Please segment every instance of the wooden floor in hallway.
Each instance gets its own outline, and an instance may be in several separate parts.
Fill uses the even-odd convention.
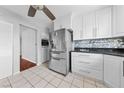
[[[20,61],[20,71],[23,71],[29,68],[36,66],[36,64],[29,61],[25,59],[21,58]]]

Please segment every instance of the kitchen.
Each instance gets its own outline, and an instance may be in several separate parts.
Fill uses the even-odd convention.
[[[55,20],[54,28],[58,30],[57,26],[58,27],[72,28],[73,30],[74,45],[74,49],[71,53],[72,73],[74,72],[100,80],[104,81],[108,86],[113,87],[123,87],[124,82],[123,73],[123,27],[123,18],[122,20],[123,13],[123,9],[124,7],[120,5],[121,6],[110,6],[106,8],[97,10],[97,11],[86,14],[85,15],[73,16],[73,13],[72,15],[71,25],[67,23],[67,15],[64,21],[64,18],[61,18],[62,22],[56,22]],[[69,19],[68,17],[68,21],[70,21]],[[66,22],[64,25],[65,20]],[[78,23],[79,25],[76,24]],[[59,23],[59,27],[58,25]]]
[[[3,21],[7,20],[7,22],[17,25],[18,32],[14,38],[18,39],[17,41],[13,38],[15,46],[14,49],[14,59],[12,55],[12,57],[16,63],[12,63],[12,67],[9,70],[13,69],[13,71],[3,77],[2,68],[0,74],[1,82],[3,78],[11,80],[10,81],[17,77],[20,77],[20,73],[22,74],[20,78],[25,77],[31,84],[27,85],[26,81],[24,79],[24,84],[18,85],[12,82],[10,82],[11,87],[48,87],[46,88],[53,87],[66,88],[70,87],[81,88],[90,87],[94,88],[98,87],[109,88],[107,87],[114,88],[124,88],[124,25],[123,27],[124,21],[124,5],[65,5],[63,6],[49,5],[46,6],[58,17],[53,21],[46,21],[48,18],[43,20],[47,22],[44,24],[37,19],[38,16],[44,17],[45,15],[42,16],[37,13],[38,15],[33,19],[30,18],[24,22],[16,19],[18,23],[14,21],[10,21],[10,17],[0,18]],[[19,43],[20,41],[18,37],[20,36],[18,26],[21,22],[21,24],[26,24],[26,26],[45,30],[43,34],[42,31],[37,31],[36,43],[37,47],[36,51],[36,56],[37,66],[30,68],[21,72],[19,70],[19,64],[20,48],[15,47],[20,46]],[[20,18],[23,16],[14,15],[17,11],[13,10],[12,6],[3,6],[1,11],[5,11],[5,10],[10,12],[11,16],[15,16]],[[25,9],[20,6],[15,7],[21,7],[17,9]],[[43,44],[42,40],[43,41],[50,44]],[[41,27],[39,23],[44,25]],[[12,24],[8,27],[12,28]],[[9,52],[13,54],[13,50]],[[28,11],[29,6],[26,6]],[[32,75],[32,78],[27,77]],[[38,78],[36,75],[33,74],[38,74]],[[1,25],[1,29],[3,29]],[[0,36],[4,40],[2,36]],[[22,19],[25,20],[25,18]],[[2,83],[1,86],[2,88]]]

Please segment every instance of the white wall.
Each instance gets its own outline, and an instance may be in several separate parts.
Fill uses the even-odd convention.
[[[71,22],[72,18],[71,20],[72,14],[73,13],[70,13],[64,16],[60,16],[62,17],[56,18],[56,20],[54,22],[54,30],[57,30],[63,28],[67,28],[67,29],[71,28]]]
[[[13,56],[12,58],[13,52],[13,25],[7,22],[0,21],[0,79],[3,78],[4,78],[12,74],[12,64]]]
[[[20,70],[20,28],[19,24],[22,24],[27,26],[32,27],[38,30],[37,35],[37,45],[38,43],[37,53],[38,59],[37,57],[38,61],[38,64],[42,63],[41,62],[41,51],[40,53],[41,49],[41,43],[40,39],[41,41],[41,36],[45,31],[46,29],[45,28],[47,27],[47,23],[46,25],[45,22],[41,24],[40,22],[40,24],[36,22],[31,22],[28,20],[20,16],[8,11],[9,10],[4,9],[0,7],[0,20],[6,21],[12,23],[13,25],[14,33],[13,37],[14,39],[13,43],[14,41],[13,46],[14,44],[13,51],[13,74],[18,73]]]

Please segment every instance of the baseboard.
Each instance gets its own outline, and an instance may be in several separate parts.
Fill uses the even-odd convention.
[[[20,71],[16,72],[11,75],[15,75],[20,73]]]
[[[36,65],[38,66],[42,64],[43,63],[37,63]]]
[[[30,60],[30,59],[22,57],[22,59],[23,59],[32,63],[36,64],[38,63]]]

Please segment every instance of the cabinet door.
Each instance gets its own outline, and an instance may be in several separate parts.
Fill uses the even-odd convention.
[[[74,16],[72,19],[72,24],[73,34],[74,40],[78,40],[82,38],[83,37],[82,28],[82,16]]]
[[[113,23],[114,21],[113,28],[113,36],[123,36],[124,34],[124,24],[123,26],[124,22],[124,5],[117,5],[113,7]]]
[[[95,28],[95,13],[90,13],[90,14],[83,16],[83,38],[86,39],[90,39],[95,37],[95,30],[94,32]]]
[[[121,66],[121,62],[123,61],[123,58],[114,56],[106,55],[104,55],[104,81],[112,87],[117,87],[117,88],[121,86],[121,80],[120,82],[121,78],[121,68],[120,70]]]
[[[96,12],[96,29],[97,27],[96,34],[96,38],[100,38],[111,37],[111,33],[112,35],[111,30],[111,7],[107,8],[100,10]]]

